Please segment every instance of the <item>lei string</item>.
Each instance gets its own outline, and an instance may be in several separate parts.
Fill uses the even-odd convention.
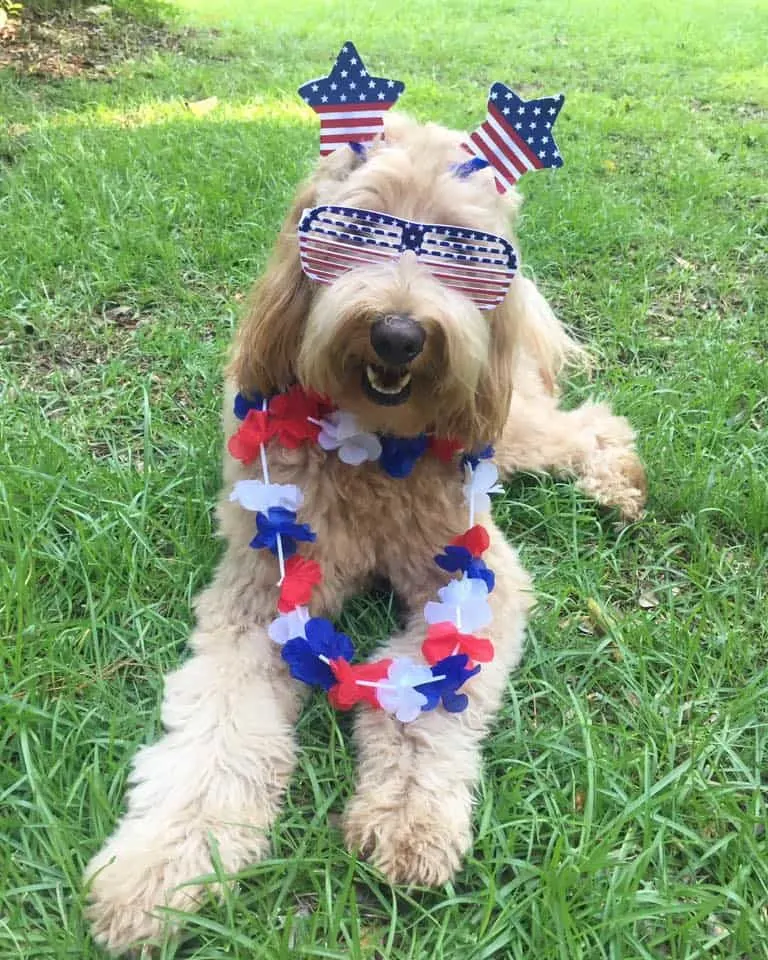
[[[501,491],[491,446],[479,452],[465,452],[458,441],[423,434],[412,438],[381,437],[363,430],[352,413],[334,409],[325,398],[296,386],[271,397],[237,395],[233,411],[242,424],[228,442],[229,453],[247,466],[260,461],[262,478],[237,481],[229,499],[255,514],[256,532],[249,546],[267,550],[277,557],[279,567],[277,615],[268,628],[268,635],[278,646],[293,678],[325,690],[333,707],[347,711],[360,702],[388,712],[403,723],[438,707],[457,713],[466,709],[469,697],[460,690],[494,656],[492,641],[475,633],[489,625],[492,615],[488,599],[495,586],[494,574],[481,557],[491,545],[487,529],[475,522],[476,513],[490,510],[490,495]],[[427,453],[451,463],[460,451],[469,521],[466,531],[452,540],[434,559],[439,568],[454,576],[423,609],[426,628],[421,664],[406,656],[355,664],[353,642],[327,619],[309,615],[312,594],[324,577],[319,563],[298,553],[298,544],[315,542],[316,536],[309,524],[297,521],[304,497],[298,485],[271,483],[266,448],[271,440],[290,450],[311,442],[353,467],[372,460],[393,478],[408,477],[421,457]]]

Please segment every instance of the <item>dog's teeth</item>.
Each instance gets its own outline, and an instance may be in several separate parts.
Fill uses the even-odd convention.
[[[410,383],[411,375],[408,371],[400,377],[396,383],[392,384],[384,384],[379,377],[374,367],[367,365],[366,370],[367,379],[372,387],[378,392],[389,395],[395,395],[401,392]]]

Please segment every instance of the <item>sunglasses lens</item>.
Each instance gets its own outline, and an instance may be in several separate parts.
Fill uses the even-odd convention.
[[[502,238],[469,230],[450,227],[437,232],[426,229],[422,243],[420,259],[443,284],[466,295],[481,309],[491,309],[503,300],[516,271],[517,262],[513,247]]]
[[[382,215],[346,208],[319,207],[305,212],[299,230],[299,243],[302,268],[309,277],[321,282],[330,283],[344,273],[359,266],[391,261],[399,257],[403,230],[397,225],[390,226],[379,222]]]

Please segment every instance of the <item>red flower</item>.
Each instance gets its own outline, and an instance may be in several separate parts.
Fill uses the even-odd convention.
[[[469,529],[465,533],[458,536],[451,541],[451,545],[462,547],[468,550],[473,557],[480,557],[488,548],[490,544],[490,539],[487,531],[482,525],[478,524]]]
[[[485,663],[490,662],[494,656],[494,648],[490,640],[473,635],[460,633],[455,625],[449,622],[431,624],[428,628],[427,637],[422,646],[422,652],[428,663],[433,664],[447,657],[459,654],[466,654],[470,660]]]
[[[378,709],[380,708],[375,687],[357,684],[358,680],[377,682],[387,677],[392,660],[387,659],[371,663],[351,664],[342,658],[331,661],[330,665],[337,682],[328,692],[329,701],[334,708],[344,710],[351,709],[357,702],[366,702]]]
[[[429,449],[436,458],[444,462],[449,463],[452,461],[455,454],[463,449],[463,442],[449,437],[444,437],[430,436],[429,441]]]
[[[306,390],[305,394],[308,399],[317,404],[319,414],[318,418],[323,418],[327,416],[337,408],[328,397],[311,390]]]
[[[243,422],[236,433],[230,437],[227,445],[230,453],[234,458],[248,465],[255,461],[259,456],[260,449],[269,437],[270,433],[268,422],[268,416],[266,412],[251,409],[247,414]]]
[[[273,397],[269,404],[270,422],[270,436],[276,437],[281,445],[294,450],[307,441],[316,442],[321,427],[308,419],[319,420],[327,406],[318,394],[306,392],[297,384],[286,392]]]
[[[285,566],[285,576],[281,585],[278,606],[278,610],[282,613],[289,613],[298,606],[307,605],[311,598],[313,588],[322,581],[322,571],[320,566],[317,562],[294,555],[287,560]]]

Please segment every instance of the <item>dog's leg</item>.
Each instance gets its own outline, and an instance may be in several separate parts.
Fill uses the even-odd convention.
[[[530,582],[511,547],[488,520],[492,543],[485,559],[496,572],[496,586],[490,598],[494,621],[484,634],[494,642],[495,656],[465,687],[470,703],[464,714],[448,714],[441,706],[405,725],[382,711],[360,708],[355,727],[359,760],[359,786],[345,813],[345,831],[348,847],[362,852],[393,882],[441,885],[451,878],[470,846],[472,796],[479,774],[482,739],[500,704],[508,673],[519,663],[527,612],[531,605]],[[392,577],[394,588],[407,599],[414,615],[404,633],[392,639],[385,656],[407,655],[418,659],[426,630],[421,612],[426,599],[433,599],[439,582],[413,592],[417,576],[424,585],[424,572],[432,562],[431,556],[424,555],[421,570],[408,582],[409,569]]]
[[[155,908],[195,909],[204,887],[195,879],[212,872],[211,844],[226,871],[233,872],[265,855],[268,849],[267,831],[275,817],[294,764],[293,724],[300,705],[298,687],[285,672],[278,650],[266,634],[264,612],[275,609],[275,591],[262,581],[274,581],[274,571],[262,567],[256,553],[233,552],[224,559],[214,582],[197,601],[198,625],[190,640],[194,656],[167,678],[162,718],[166,733],[156,744],[142,748],[134,761],[126,812],[117,829],[86,869],[90,887],[89,915],[97,941],[118,953],[133,943],[160,935],[172,922]]]
[[[635,434],[625,417],[615,416],[606,404],[586,403],[570,412],[560,409],[555,398],[542,388],[538,391],[519,390],[513,396],[509,417],[501,439],[496,446],[495,459],[501,470],[508,474],[518,470],[538,472],[552,472],[558,475],[575,477],[578,488],[602,505],[617,508],[624,520],[631,521],[641,516],[646,496],[645,472],[635,450]]]

